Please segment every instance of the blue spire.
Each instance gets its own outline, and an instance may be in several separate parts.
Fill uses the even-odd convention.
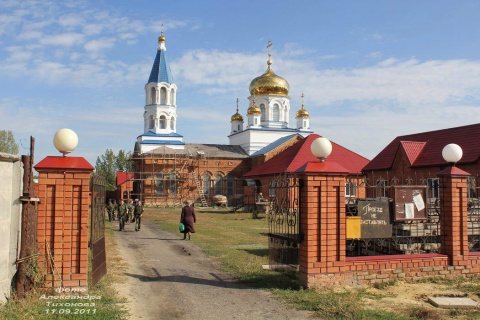
[[[174,84],[174,81],[170,67],[168,63],[166,55],[165,42],[165,38],[162,31],[162,35],[159,38],[159,45],[153,66],[150,75],[149,79],[147,83],[154,82],[158,83],[161,82],[165,82],[170,84]]]

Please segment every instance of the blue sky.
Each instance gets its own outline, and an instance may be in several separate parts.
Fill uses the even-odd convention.
[[[177,129],[187,143],[228,143],[231,115],[235,114],[236,98],[240,99],[240,113],[246,115],[249,81],[265,72],[267,57],[266,46],[269,39],[273,42],[272,52],[273,70],[290,83],[291,120],[301,105],[301,93],[305,93],[305,107],[310,113],[312,130],[368,158],[374,158],[395,136],[475,123],[479,122],[480,96],[480,1],[253,1],[143,1],[95,1],[1,0],[0,8],[0,129],[12,130],[23,154],[27,154],[29,137],[36,137],[36,163],[48,155],[59,155],[52,142],[55,131],[65,127],[73,129],[79,135],[79,145],[72,155],[83,156],[94,165],[97,157],[108,149],[132,151],[137,136],[143,133],[144,89],[156,52],[158,36],[164,23],[168,59],[178,88],[177,101],[178,112]]]

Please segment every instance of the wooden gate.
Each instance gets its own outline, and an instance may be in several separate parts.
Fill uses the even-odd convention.
[[[292,174],[285,174],[275,178],[270,182],[269,189],[269,195],[270,209],[268,213],[269,229],[268,238],[269,236],[269,252],[270,268],[274,269],[289,266],[295,267],[298,265],[299,251],[299,247],[301,239],[300,224],[299,199],[299,187],[298,178]]]
[[[92,264],[92,286],[96,285],[101,278],[106,274],[106,263],[105,240],[105,208],[106,182],[105,177],[94,174],[91,179],[91,184],[90,188],[92,197],[91,201],[90,236],[90,244]]]

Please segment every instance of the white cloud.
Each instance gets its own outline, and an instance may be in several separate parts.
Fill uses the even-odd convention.
[[[101,39],[91,40],[84,45],[85,50],[89,51],[93,51],[96,52],[111,48],[115,45],[115,40],[111,38],[103,38]]]
[[[39,43],[43,45],[64,46],[68,46],[66,47],[82,44],[84,41],[85,36],[83,34],[77,33],[64,33],[60,34],[52,35],[47,35],[40,39]]]
[[[25,40],[40,39],[43,35],[42,33],[38,31],[33,31],[33,30],[31,31],[26,31],[18,35],[18,39],[21,40]]]
[[[59,17],[58,22],[61,26],[68,27],[73,27],[82,26],[86,23],[85,22],[84,18],[80,15],[76,14],[70,14],[66,15],[63,15]]]

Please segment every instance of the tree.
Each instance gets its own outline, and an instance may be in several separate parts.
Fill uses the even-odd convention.
[[[17,143],[15,141],[14,136],[11,130],[0,130],[0,152],[3,152],[13,154],[18,154],[19,152]]]
[[[132,155],[131,152],[125,152],[124,150],[120,150],[116,156],[112,149],[107,149],[105,153],[97,158],[95,169],[96,173],[103,175],[106,179],[106,191],[112,191],[116,190],[116,172],[122,171],[125,172],[129,172],[133,170],[133,163],[131,160]]]

